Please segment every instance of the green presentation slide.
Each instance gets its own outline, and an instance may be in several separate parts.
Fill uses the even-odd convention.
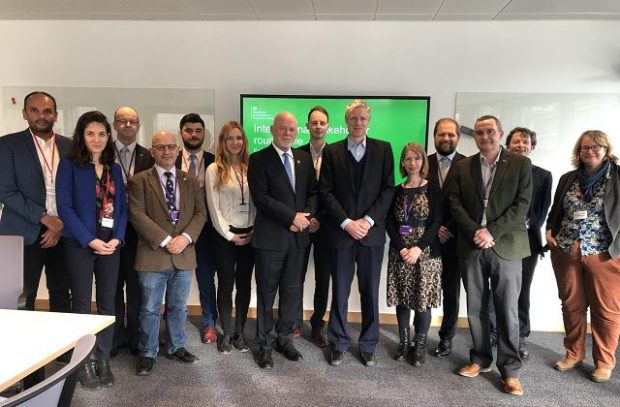
[[[241,120],[249,141],[250,153],[261,149],[271,144],[270,127],[276,114],[285,111],[291,112],[298,120],[298,135],[293,147],[298,147],[309,142],[310,136],[306,126],[308,112],[313,106],[320,105],[328,111],[330,126],[327,132],[326,141],[330,143],[344,139],[348,133],[344,117],[347,105],[354,99],[363,99],[371,108],[371,118],[368,130],[368,136],[390,142],[395,158],[395,181],[401,180],[397,165],[402,147],[408,142],[415,142],[426,148],[430,99],[429,97],[399,97],[383,96],[379,97],[335,96],[261,95],[241,94]]]

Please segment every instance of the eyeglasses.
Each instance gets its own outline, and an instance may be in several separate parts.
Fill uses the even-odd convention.
[[[594,145],[590,146],[582,146],[581,145],[580,150],[582,153],[586,153],[590,151],[590,150],[595,153],[597,153],[601,151],[601,150],[606,147],[599,145]]]
[[[121,126],[135,127],[139,125],[139,123],[138,121],[130,120],[124,120],[120,119],[122,120],[117,120],[113,123],[115,123]]]
[[[171,151],[175,151],[178,146],[176,145],[178,144],[161,144],[159,145],[153,145],[152,147],[159,152],[163,152],[167,150]]]

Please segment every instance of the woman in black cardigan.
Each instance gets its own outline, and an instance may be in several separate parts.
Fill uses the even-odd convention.
[[[423,147],[415,143],[408,143],[402,150],[399,166],[401,175],[408,178],[396,188],[393,202],[387,217],[387,230],[390,240],[387,286],[387,301],[389,306],[395,306],[399,329],[400,345],[394,359],[403,360],[408,356],[411,343],[409,327],[411,310],[415,310],[414,323],[415,333],[411,358],[414,366],[424,364],[426,339],[431,320],[431,308],[441,306],[441,280],[442,266],[439,247],[438,231],[441,223],[442,205],[442,197],[439,188],[425,179],[428,172],[428,160]]]

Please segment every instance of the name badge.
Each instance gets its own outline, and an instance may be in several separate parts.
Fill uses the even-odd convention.
[[[112,218],[107,218],[103,217],[101,222],[101,226],[107,228],[113,228],[114,224],[114,219]]]
[[[409,225],[400,225],[399,227],[399,231],[400,235],[404,236],[408,236],[412,234],[413,232],[413,227]]]
[[[238,206],[238,213],[243,214],[247,214],[249,211],[249,205],[246,203],[241,204],[241,202]]]
[[[169,218],[172,223],[175,224],[178,222],[180,214],[180,211],[178,210],[174,210],[169,212]]]
[[[576,220],[582,220],[587,219],[588,215],[587,210],[577,210],[573,212],[573,219]]]

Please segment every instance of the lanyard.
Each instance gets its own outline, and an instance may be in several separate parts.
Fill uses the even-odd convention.
[[[405,206],[404,219],[405,223],[408,223],[409,219],[409,213],[412,209],[413,206],[415,202],[415,198],[412,198],[410,203],[408,203],[409,199],[409,194],[405,194]],[[423,178],[420,178],[420,180],[416,188],[420,188],[421,184],[422,184]],[[414,193],[413,196],[417,195],[418,194]]]
[[[233,165],[232,168],[235,174],[235,176],[239,185],[241,193],[241,205],[246,205],[244,195],[244,180],[243,173],[239,174]]]
[[[497,167],[497,163],[495,163],[491,168],[491,173],[485,184],[484,189],[484,198],[485,202],[488,201],[492,184]],[[485,206],[486,208],[486,203]]]
[[[121,168],[125,177],[124,177],[127,183],[128,182],[131,175],[131,170],[136,154],[136,147],[135,149],[134,147],[128,169],[124,167],[123,161],[120,155],[120,152],[117,147],[115,143],[114,144],[114,145]]]
[[[35,135],[31,132],[33,139],[35,145],[43,158],[44,163],[45,167],[50,173],[50,181],[53,185],[54,182],[53,171],[56,149],[55,138],[55,134],[53,131],[51,136],[52,142],[52,150],[51,165],[48,161],[47,158],[38,142]]]

